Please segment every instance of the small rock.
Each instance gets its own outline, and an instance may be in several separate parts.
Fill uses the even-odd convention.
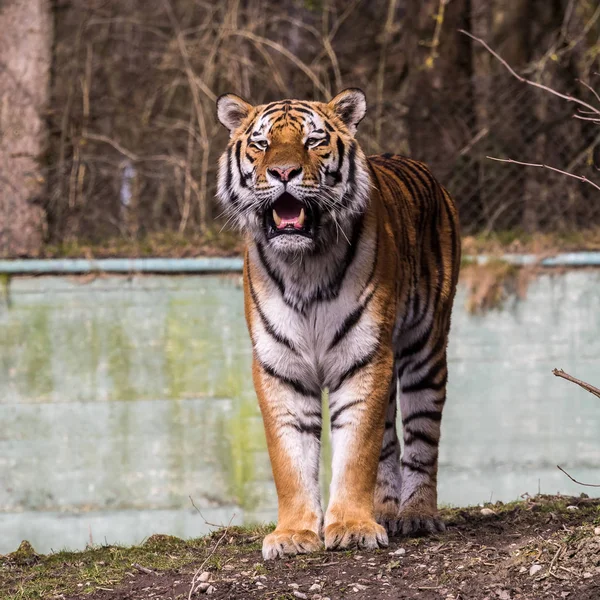
[[[205,582],[199,584],[196,588],[196,593],[207,593],[210,586],[211,587],[212,587],[209,583]]]
[[[596,536],[600,536],[600,527],[596,527],[594,530],[594,535]]]
[[[354,584],[353,589],[355,592],[360,591],[366,590],[367,588],[367,586],[362,584],[357,584]]]
[[[480,511],[481,515],[488,517],[489,516],[496,516],[496,512],[489,508],[482,508]]]
[[[521,574],[527,572],[527,571],[526,567],[522,566],[519,570],[519,574],[520,572]]]
[[[355,555],[354,558],[356,560],[362,560],[363,558],[363,556],[359,555]]]
[[[542,566],[538,564],[533,564],[530,569],[529,571],[529,575],[532,576],[542,570]]]
[[[334,583],[337,587],[338,586],[342,584],[342,581],[340,580],[336,580],[335,579]]]
[[[400,555],[404,555],[406,552],[405,548],[400,548],[395,551],[394,551],[389,554],[398,556]]]
[[[321,591],[322,587],[320,584],[316,583],[309,588],[309,591],[312,591],[317,592]]]
[[[495,592],[500,600],[511,600],[510,592],[507,590],[499,590]]]
[[[224,570],[231,571],[235,569],[236,568],[232,565],[224,565],[223,568]]]
[[[210,578],[210,572],[204,572],[199,576],[198,581],[203,582],[208,582]]]
[[[588,572],[584,572],[583,574],[583,578],[586,579],[592,578],[592,573]]]
[[[288,588],[289,587],[296,590],[300,588],[299,584],[295,583],[292,583],[288,584]]]
[[[301,592],[297,590],[294,590],[292,595],[303,600],[307,600],[308,596],[304,593]]]
[[[572,511],[576,511],[580,509],[576,506],[574,505],[570,505],[566,507],[566,510]]]
[[[210,585],[209,586],[206,591],[206,592],[208,595],[213,594],[216,590],[216,588],[214,586]]]

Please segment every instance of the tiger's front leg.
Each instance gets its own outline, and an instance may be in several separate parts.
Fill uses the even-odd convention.
[[[262,551],[264,559],[271,559],[288,555],[313,552],[323,547],[320,537],[323,520],[318,479],[321,424],[321,393],[303,387],[300,383],[270,373],[255,359],[253,367],[253,377],[263,418],[269,454],[278,497],[278,522],[275,531],[264,538]]]
[[[333,454],[332,479],[330,490],[330,500],[325,519],[325,544],[328,549],[343,549],[353,547],[372,549],[389,545],[386,530],[375,521],[374,506],[374,495],[380,452],[384,431],[389,388],[393,373],[393,356],[391,350],[383,349],[368,364],[350,367],[330,389],[329,395]]]

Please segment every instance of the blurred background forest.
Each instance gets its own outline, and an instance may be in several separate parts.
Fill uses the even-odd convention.
[[[599,101],[582,82],[599,89],[600,5],[594,0],[224,0],[2,0],[0,10],[0,256],[43,255],[48,249],[91,244],[103,246],[168,235],[221,242],[219,211],[214,199],[216,165],[228,136],[215,119],[215,98],[223,92],[236,92],[256,104],[284,97],[326,100],[344,87],[359,86],[368,94],[369,110],[358,137],[368,153],[393,151],[426,161],[457,201],[465,235],[516,238],[536,233],[570,235],[600,228],[600,193],[593,187],[549,171],[490,161],[489,155],[552,165],[594,179],[594,150],[600,143],[600,127],[589,121],[573,119],[573,104],[521,83],[477,43],[457,31],[462,28],[487,41],[519,74],[592,103]]]

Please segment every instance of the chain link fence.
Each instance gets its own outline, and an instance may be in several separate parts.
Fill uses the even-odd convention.
[[[592,122],[574,119],[574,105],[542,90],[530,87],[507,74],[476,82],[474,88],[485,91],[486,97],[481,114],[474,114],[471,104],[460,100],[453,103],[453,90],[441,90],[429,98],[431,112],[439,119],[439,136],[422,143],[425,149],[422,158],[432,166],[436,174],[452,193],[459,207],[463,232],[469,234],[500,232],[567,232],[600,226],[600,193],[591,185],[548,169],[494,161],[498,158],[550,166],[593,180],[598,177],[598,169],[594,164],[594,149],[600,145],[600,127]],[[582,90],[566,89],[576,95]]]
[[[291,96],[323,100],[343,86],[356,85],[366,90],[370,110],[358,133],[366,152],[400,152],[426,161],[458,202],[464,233],[527,232],[565,232],[600,226],[600,194],[591,186],[548,170],[491,161],[488,156],[546,164],[592,178],[599,176],[591,158],[600,141],[600,127],[572,118],[574,105],[513,79],[501,66],[491,61],[488,68],[455,77],[452,70],[438,78],[435,68],[427,72],[408,51],[402,28],[409,4],[398,2],[398,14],[380,32],[387,8],[385,2],[340,4],[329,13],[302,8],[291,0],[280,10],[269,14],[267,0],[214,3],[190,1],[91,0],[85,3],[57,2],[49,148],[45,158],[47,189],[40,200],[46,211],[50,241],[63,244],[72,241],[101,242],[109,238],[139,239],[148,233],[170,231],[186,233],[220,228],[214,194],[218,158],[228,140],[225,130],[216,122],[214,100],[219,93],[234,91],[257,103]],[[555,68],[544,81],[563,91],[591,95],[582,87],[574,89],[576,73]],[[472,55],[486,51],[468,46]]]

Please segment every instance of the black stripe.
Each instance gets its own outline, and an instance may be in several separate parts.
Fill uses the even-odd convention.
[[[341,267],[338,271],[334,279],[326,289],[319,288],[314,296],[310,301],[328,301],[336,298],[340,290],[347,271],[352,264],[354,260],[360,240],[364,224],[364,219],[362,214],[355,225],[353,233]]]
[[[410,364],[410,373],[417,373],[421,369],[429,362],[439,353],[444,350],[445,354],[445,347],[447,340],[445,335],[440,335],[435,345],[431,351],[424,357],[415,363]]]
[[[402,419],[404,426],[416,419],[424,419],[439,422],[441,421],[442,416],[441,412],[437,411],[425,411],[418,411],[407,416]]]
[[[236,148],[235,153],[237,165],[238,170],[240,179],[240,184],[243,188],[247,187],[246,181],[246,177],[243,172],[241,166],[241,139],[236,144]]]
[[[293,106],[292,109],[292,110],[300,113],[307,114],[313,116],[315,114],[313,110],[308,110],[297,106]]]
[[[387,430],[391,429],[395,427],[395,421],[386,421],[385,425],[385,429]]]
[[[379,458],[379,462],[382,462],[388,458],[396,453],[396,440],[394,439],[386,444],[382,449]]]
[[[257,242],[256,246],[261,263],[267,274],[276,284],[282,296],[286,295],[285,294],[285,286],[283,281],[279,275],[275,273],[269,264],[264,253],[264,250],[261,243]]]
[[[283,106],[277,106],[273,108],[269,108],[263,112],[260,116],[262,118],[279,111],[283,110]]]
[[[226,180],[226,186],[227,190],[231,190],[232,184],[232,164],[231,160],[232,150],[232,146],[227,147],[227,167],[228,165]]]
[[[350,150],[348,156],[349,168],[347,181],[348,185],[353,187],[355,182],[356,176],[356,153],[357,143],[353,140],[350,146]]]
[[[337,383],[335,387],[330,390],[332,392],[338,391],[345,381],[352,376],[361,369],[368,365],[374,358],[377,354],[380,348],[380,340],[378,339],[376,344],[374,348],[365,356],[361,359],[357,361],[342,374]]]
[[[338,153],[338,164],[337,171],[341,171],[342,166],[345,152],[345,147],[341,138],[342,137],[338,137],[336,143],[336,145]]]
[[[293,343],[286,337],[278,333],[263,311],[258,298],[251,279],[250,270],[248,269],[247,273],[250,292],[252,299],[253,300],[262,323],[267,333],[278,342],[284,345],[295,354],[299,354],[298,353]]]
[[[446,385],[445,379],[443,379],[439,382],[435,383],[431,381],[430,377],[425,377],[420,380],[408,386],[402,388],[402,393],[406,394],[415,393],[427,390],[438,392],[442,390]]]
[[[358,399],[348,403],[332,412],[330,416],[330,422],[333,428],[338,418],[347,410],[362,403],[363,401],[362,399]]]
[[[294,389],[298,393],[305,396],[311,397],[315,397],[318,395],[316,393],[310,390],[297,380],[286,377],[281,375],[274,370],[271,366],[259,361],[261,368],[269,375],[279,380],[283,383]]]
[[[321,424],[315,425],[311,425],[300,423],[283,423],[282,426],[290,427],[301,433],[309,434],[314,436],[320,439],[322,428]]]
[[[371,270],[369,275],[363,288],[363,292],[369,286],[372,281],[375,274],[378,263],[379,249],[379,222],[377,222],[375,233],[375,238],[376,242],[374,250],[374,258]]]
[[[405,347],[396,355],[396,359],[400,361],[407,357],[410,357],[417,354],[423,350],[426,346],[428,342],[432,332],[432,324],[430,324],[420,335],[418,338],[413,341],[410,345]]]
[[[411,445],[415,441],[421,441],[432,447],[437,447],[439,443],[439,439],[437,439],[423,432],[410,430],[405,429],[404,434],[404,441],[406,445]]]
[[[422,466],[402,459],[401,462],[402,466],[408,468],[409,470],[417,472],[428,475],[430,474],[429,471]]]
[[[343,339],[360,320],[364,311],[370,302],[374,295],[376,289],[373,289],[362,304],[351,313],[348,315],[335,335],[329,347],[330,352],[338,343],[340,343]]]
[[[394,496],[391,496],[387,495],[382,499],[382,503],[384,504],[388,502],[392,502],[393,504],[398,505],[400,504],[400,502],[398,498]]]
[[[419,391],[426,389],[439,390],[443,388],[446,384],[447,374],[447,364],[445,352],[444,354],[437,362],[433,363],[427,373],[423,375],[420,379],[405,387],[402,385],[402,392],[407,393]],[[438,382],[434,382],[444,370],[446,370],[446,377],[444,377]]]

